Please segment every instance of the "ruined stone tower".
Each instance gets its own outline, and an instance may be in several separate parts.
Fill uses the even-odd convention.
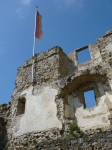
[[[110,123],[112,107],[112,29],[110,29],[101,37],[97,39],[97,43],[88,45],[77,49],[66,55],[61,48],[57,46],[35,55],[34,59],[35,61],[34,75],[35,81],[34,83],[31,82],[32,68],[32,58],[24,63],[23,66],[18,68],[17,76],[15,82],[15,90],[11,97],[13,99],[7,104],[0,105],[0,142],[1,148],[0,150],[5,149],[11,150],[14,149],[36,149],[35,145],[43,140],[47,141],[49,139],[55,140],[60,137],[65,136],[69,134],[69,130],[71,123],[75,120],[80,128],[85,132],[90,129],[92,130],[96,129],[109,130],[110,128]],[[85,100],[84,96],[84,92],[91,90],[94,90],[96,101],[96,106],[91,108],[86,108]],[[91,56],[91,60],[83,63],[82,64],[78,64],[77,52],[85,49],[88,48]]]

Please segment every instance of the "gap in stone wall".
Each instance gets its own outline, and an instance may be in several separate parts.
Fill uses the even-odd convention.
[[[82,50],[78,52],[77,53],[78,60],[78,64],[84,63],[85,62],[91,60],[90,51],[89,53],[89,48]]]
[[[25,107],[26,99],[24,97],[18,100],[17,112],[16,116],[17,114],[17,116],[25,113]]]
[[[94,90],[89,90],[91,91],[84,92],[85,101],[86,107],[86,108],[90,108],[96,106],[96,103]]]

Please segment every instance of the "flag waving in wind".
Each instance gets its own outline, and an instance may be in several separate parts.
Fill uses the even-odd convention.
[[[41,20],[42,22],[42,17],[37,10],[36,19],[36,24],[35,37],[41,40],[43,34],[42,29],[42,25]]]
[[[42,22],[42,17],[37,10],[38,7],[36,6],[35,20],[35,25],[34,34],[34,38],[33,51],[33,57],[32,61],[33,59],[32,66],[32,82],[36,81],[34,79],[34,62],[35,48],[35,37],[41,40],[43,34],[42,29],[42,25],[41,20]]]

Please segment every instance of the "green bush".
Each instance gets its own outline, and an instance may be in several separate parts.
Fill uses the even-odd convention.
[[[71,124],[69,133],[73,136],[77,136],[79,134],[80,135],[84,135],[84,133],[78,126],[74,120],[72,124]]]

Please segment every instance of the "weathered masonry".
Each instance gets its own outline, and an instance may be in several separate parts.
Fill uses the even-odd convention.
[[[0,150],[4,149],[8,150],[19,149],[50,149],[50,148],[54,149],[59,148],[60,142],[58,140],[58,145],[54,144],[54,146],[49,144],[44,147],[44,145],[38,146],[43,140],[46,142],[52,140],[52,141],[65,136],[69,135],[70,124],[75,120],[80,128],[84,131],[86,135],[86,139],[90,137],[91,134],[99,137],[99,133],[102,129],[102,132],[99,139],[102,139],[102,143],[105,143],[103,135],[110,140],[111,135],[110,121],[112,117],[111,115],[112,111],[112,29],[110,29],[101,37],[97,39],[97,43],[88,45],[77,49],[66,55],[61,48],[57,46],[35,55],[34,59],[35,63],[34,74],[34,83],[31,82],[32,68],[32,58],[24,63],[23,66],[18,68],[17,76],[15,82],[15,90],[11,97],[13,98],[8,104],[4,104],[0,105]],[[68,150],[74,146],[76,149],[87,147],[94,148],[98,149],[98,142],[96,139],[93,141],[85,141],[82,137],[78,139],[70,138],[68,146],[65,144]],[[87,109],[84,96],[84,92],[88,91],[93,89],[95,96],[96,106]],[[85,49],[89,48],[91,60],[85,62],[80,64],[78,62],[78,58],[77,53]],[[92,133],[88,132],[91,128]],[[111,145],[112,141],[110,141],[110,146],[112,149]],[[73,143],[75,139],[75,146]]]

